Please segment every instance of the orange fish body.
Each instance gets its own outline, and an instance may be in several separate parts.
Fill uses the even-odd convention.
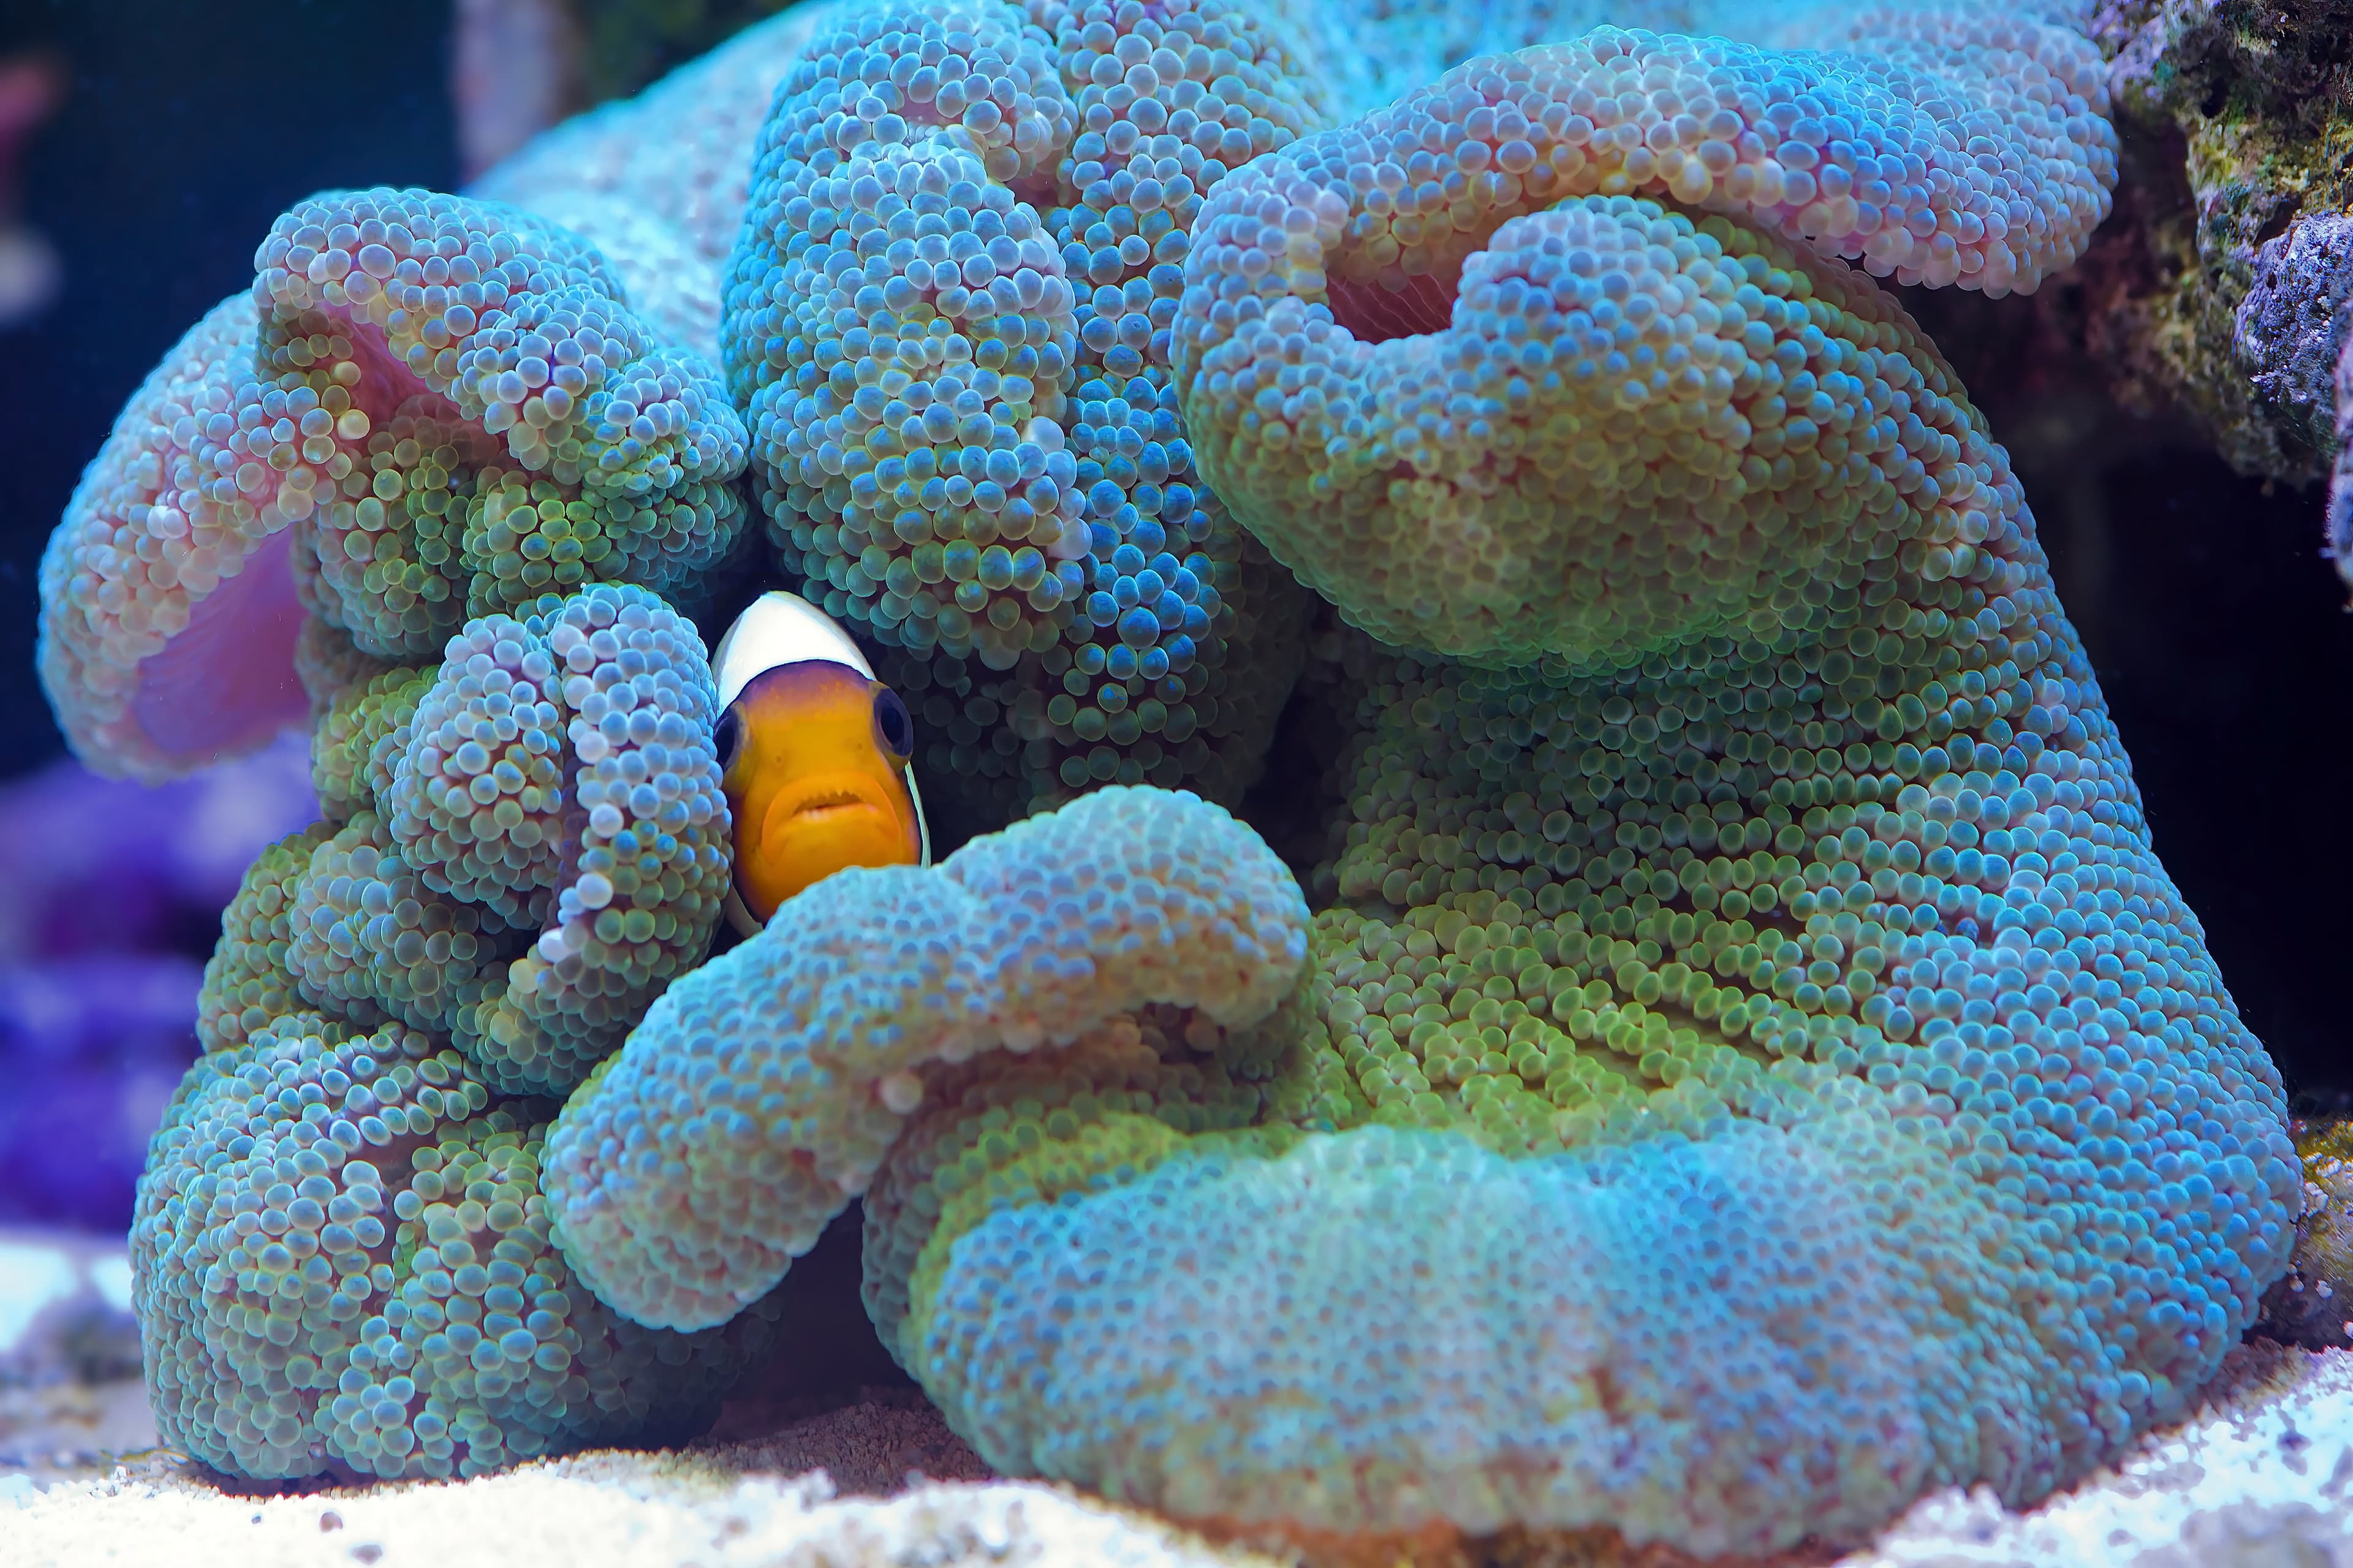
[[[928,837],[909,764],[913,742],[912,718],[897,693],[874,679],[854,645],[822,612],[794,595],[773,592],[755,603],[723,639],[712,661],[725,708],[715,736],[735,833],[732,922],[747,932],[759,929],[784,900],[845,867],[928,863]]]

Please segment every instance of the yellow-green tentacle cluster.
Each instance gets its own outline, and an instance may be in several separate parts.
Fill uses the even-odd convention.
[[[1813,629],[1599,674],[1498,672],[1396,659],[1367,683],[1335,907],[1317,917],[1284,1109],[1255,1109],[1260,1134],[1182,1137],[1189,1098],[1155,1080],[1166,1047],[1120,1089],[1121,1131],[1098,1109],[1055,1119],[1060,1093],[1094,1091],[1094,1068],[1046,1092],[1003,1062],[965,1068],[1020,1100],[912,1126],[875,1184],[869,1287],[906,1361],[991,1461],[1184,1512],[1341,1531],[1603,1525],[1701,1552],[1768,1550],[1810,1531],[1854,1536],[1928,1486],[1978,1479],[2023,1499],[2085,1471],[2133,1433],[2179,1414],[2248,1322],[2293,1245],[2295,1180],[2276,1073],[2239,1021],[2186,909],[2148,853],[2136,798],[2078,650],[2042,586],[2010,596],[2018,618],[1975,657],[1911,628],[1935,585],[1903,577],[1884,598],[1861,575],[1825,586]],[[1907,741],[1867,740],[1864,700],[1982,668],[1992,650],[2064,704]]]
[[[728,880],[728,817],[712,741],[716,693],[694,628],[644,587],[603,585],[466,624],[438,667],[355,678],[326,703],[313,739],[325,818],[259,856],[227,912],[198,1006],[204,1047],[151,1151],[134,1238],[134,1267],[157,1417],[170,1442],[243,1476],[474,1474],[595,1441],[691,1430],[743,1362],[765,1347],[774,1308],[760,1302],[726,1328],[684,1337],[619,1321],[581,1285],[551,1244],[539,1171],[552,1100],[506,1097],[564,1093],[623,1037],[665,984],[703,957]]]
[[[521,620],[501,615],[467,623],[435,669],[397,668],[347,689],[329,704],[316,735],[316,767],[330,817],[259,858],[227,912],[201,1006],[208,1048],[245,1039],[273,1009],[318,1008],[364,1027],[391,1017],[454,1040],[485,1080],[504,1092],[563,1093],[618,1044],[664,985],[702,961],[716,928],[729,876],[729,819],[712,739],[717,696],[694,628],[643,587],[600,585],[565,599],[547,597]]]
[[[761,933],[672,987],[620,1051],[568,1101],[551,1142],[547,1189],[567,1258],[606,1300],[640,1321],[682,1328],[720,1322],[772,1288],[876,1169],[925,1096],[923,1069],[992,1051],[1033,1052],[1075,1040],[1124,1014],[1155,1004],[1198,1009],[1204,1027],[1253,1024],[1274,1009],[1296,976],[1305,946],[1305,910],[1294,881],[1263,844],[1220,809],[1187,794],[1114,787],[968,844],[935,868],[851,868],[787,901]]]
[[[2105,209],[2114,138],[2083,94],[2034,61],[2073,58],[2035,29],[1997,29],[2038,88],[1980,127],[1962,88],[1858,56],[1786,56],[1722,42],[1615,32],[1472,63],[1363,121],[1303,139],[1221,184],[1204,207],[1172,343],[1185,413],[1208,476],[1275,554],[1387,641],[1496,662],[1618,654],[1732,626],[1770,595],[1756,569],[1804,572],[1814,552],[1883,524],[1865,516],[1906,505],[1921,512],[1922,546],[1968,551],[1992,506],[1916,405],[1941,396],[1910,359],[1894,303],[1853,274],[1796,268],[1791,253],[1720,218],[1695,225],[1625,192],[1726,209],[1827,255],[1862,255],[1874,269],[2005,290],[2069,259]],[[2000,132],[2011,151],[1959,182],[1922,157],[1972,129]],[[2003,51],[1960,49],[1952,70],[1980,85]]]
[[[263,313],[257,359],[282,396],[290,430],[274,504],[312,535],[328,612],[368,651],[392,657],[428,652],[463,619],[599,580],[638,580],[673,593],[723,555],[740,519],[740,501],[727,483],[744,463],[741,425],[700,357],[659,342],[626,308],[621,286],[593,245],[558,226],[515,209],[422,192],[374,191],[316,198],[285,213],[258,252],[255,295]],[[266,465],[279,447],[264,440],[253,452]]]
[[[290,719],[288,672],[315,664],[322,650],[307,618],[344,632],[361,657],[402,663],[430,656],[465,620],[600,582],[638,582],[675,596],[695,591],[740,534],[744,505],[733,481],[746,463],[744,426],[706,359],[659,339],[628,309],[621,284],[593,244],[552,221],[502,205],[421,191],[380,188],[313,196],[283,214],[258,250],[254,287],[206,317],[141,390],[90,470],[44,556],[41,668],[47,694],[84,756],[111,769],[158,776],[259,742]]]
[[[501,1102],[458,1055],[396,1024],[367,1033],[313,1014],[289,1013],[195,1064],[167,1113],[138,1194],[132,1245],[147,1378],[164,1441],[227,1472],[260,1479],[332,1473],[387,1479],[482,1474],[535,1456],[624,1436],[689,1432],[709,1415],[733,1371],[766,1348],[776,1314],[765,1302],[723,1328],[688,1336],[645,1329],[616,1317],[583,1288],[552,1245],[537,1173],[545,1132],[543,1102]]]
[[[1852,106],[1837,92],[1892,80],[1887,68],[1617,35],[1466,69],[1374,123],[1308,139],[1230,177],[1208,197],[1173,327],[1182,404],[1206,473],[1345,618],[1433,651],[1373,653],[1358,700],[1346,801],[1295,1015],[1263,1078],[1208,1095],[1166,1077],[1202,1047],[1160,1030],[925,1079],[928,1098],[876,1177],[869,1299],[892,1343],[992,1462],[1204,1518],[1283,1523],[1314,1532],[1608,1526],[1694,1552],[1772,1552],[1808,1535],[1852,1537],[1928,1487],[1980,1482],[2035,1497],[2185,1407],[2284,1265],[2293,1240],[2294,1167],[2276,1073],[2248,1033],[2151,852],[2138,796],[2005,458],[1909,319],[1860,275],[1758,234],[1624,196],[1583,192],[1712,170],[1700,135],[1668,169],[1683,114],[1704,89],[1731,117],[1853,112],[1815,166],[1863,168]],[[2033,163],[2019,201],[2049,221],[2007,260],[1968,269],[2058,265],[2098,213],[2101,134],[2070,132],[2081,98],[2033,99],[2077,156]],[[1595,89],[1537,78],[1627,73],[1613,112],[1641,124],[1631,92],[1667,127],[1658,144],[1581,133]],[[1925,180],[1919,233],[1989,247],[1958,186]],[[1833,254],[1850,232],[1737,198],[1764,220]]]
[[[1168,375],[1167,340],[1189,228],[1205,191],[1248,158],[1286,144],[1327,111],[1290,12],[1203,7],[1020,6],[997,4],[848,7],[809,45],[762,133],[744,236],[730,272],[724,351],[737,396],[748,399],[769,535],[806,592],[886,644],[885,678],[917,689],[936,737],[925,763],[1001,810],[1038,806],[1101,783],[1189,784],[1229,799],[1251,778],[1300,655],[1295,590],[1198,484]]]
[[[1479,62],[1337,130],[1338,104],[1395,64],[1323,14],[944,0],[818,12],[759,140],[723,330],[772,541],[808,591],[878,641],[946,770],[1001,807],[1056,806],[933,868],[844,872],[691,975],[724,868],[699,646],[640,589],[531,600],[540,579],[492,572],[437,670],[394,668],[314,637],[323,823],[256,863],[206,981],[206,1043],[142,1188],[142,1284],[173,1430],[250,1473],[462,1470],[655,1418],[722,1352],[686,1348],[765,1295],[852,1194],[867,1194],[866,1302],[887,1343],[988,1461],[1198,1519],[1333,1539],[1597,1528],[1704,1555],[1859,1538],[1933,1487],[1984,1484],[2016,1503],[2083,1474],[2187,1405],[2287,1265],[2299,1186],[2279,1085],[2152,848],[2128,766],[2006,459],[1932,345],[1868,276],[2021,290],[2069,260],[2105,208],[2115,146],[2083,40],[2004,12],[1845,16],[1836,54],[1612,30]],[[371,421],[331,521],[405,584],[484,548],[566,569],[607,426],[566,425],[523,361],[628,331],[558,282],[593,257],[486,237],[501,285],[549,314],[441,391],[478,437]],[[1303,605],[1280,559],[1355,625],[1320,913],[1258,837],[1197,796],[1093,783],[1240,784],[1302,655]],[[635,392],[619,475],[692,479],[691,439]],[[330,333],[301,349],[362,393],[379,365]],[[459,531],[374,523],[446,493]],[[573,1085],[562,1114],[496,1095]]]
[[[314,851],[335,833],[340,823],[324,819],[266,848],[248,868],[224,915],[222,934],[208,960],[199,996],[196,1029],[200,1045],[207,1052],[240,1046],[273,1019],[318,1005],[300,997],[291,952],[294,910]]]
[[[691,589],[725,552],[742,517],[743,427],[705,363],[649,333],[594,247],[536,216],[453,196],[385,190],[325,195],[292,208],[261,247],[255,289],[209,316],[141,392],[51,546],[45,588],[45,668],[63,717],[92,760],[153,773],[256,738],[309,708],[322,821],[259,856],[227,911],[199,1001],[200,1060],[150,1154],[135,1263],[158,1421],[187,1451],[246,1475],[470,1475],[580,1443],[688,1427],[733,1367],[764,1341],[769,1308],[699,1340],[617,1327],[551,1250],[538,1186],[540,1136],[554,1104],[500,1097],[563,1093],[619,1042],[663,987],[706,954],[728,881],[729,823],[712,739],[717,695],[696,627],[651,587]]]
[[[399,737],[411,726],[417,706],[432,685],[427,674],[401,666],[351,681],[329,700],[314,726],[312,735],[312,779],[323,817],[339,824],[385,795],[391,785],[400,750]]]

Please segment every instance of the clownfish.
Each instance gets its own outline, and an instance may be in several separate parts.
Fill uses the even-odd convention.
[[[723,714],[713,731],[723,784],[734,823],[733,874],[725,909],[732,925],[745,936],[757,932],[783,901],[833,872],[850,867],[931,864],[930,838],[912,767],[914,722],[902,699],[878,679],[853,641],[829,616],[797,595],[772,590],[754,602],[722,637],[712,659]]]

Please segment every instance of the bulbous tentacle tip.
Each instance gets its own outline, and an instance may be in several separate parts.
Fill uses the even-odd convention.
[[[305,611],[347,634],[360,655],[401,661],[429,654],[467,618],[596,580],[641,582],[672,593],[691,587],[725,556],[745,515],[732,481],[746,462],[744,427],[707,362],[656,339],[627,307],[621,284],[591,244],[545,219],[499,205],[417,190],[325,193],[290,208],[259,248],[253,289],[208,314],[136,394],[54,532],[42,569],[42,679],[70,740],[94,765],[158,777],[258,743],[309,710],[301,672]]]
[[[642,1322],[687,1327],[721,1321],[772,1288],[836,1213],[867,1186],[903,1122],[924,1100],[926,1071],[992,1051],[1045,1051],[1148,1004],[1184,1005],[1238,1026],[1266,1016],[1291,986],[1305,956],[1305,906],[1292,875],[1256,836],[1220,809],[1182,792],[1111,788],[967,845],[934,868],[849,868],[786,902],[759,934],[672,986],[607,1066],[567,1103],[552,1142],[547,1192],[569,1258],[617,1310]]]
[[[190,1068],[157,1134],[138,1194],[130,1249],[149,1388],[163,1440],[223,1470],[250,1478],[441,1478],[485,1474],[535,1457],[647,1435],[662,1438],[708,1419],[734,1372],[765,1352],[777,1313],[761,1303],[723,1330],[687,1337],[646,1330],[611,1315],[568,1270],[553,1247],[538,1179],[545,1127],[492,1092],[457,1054],[397,1024],[366,1032],[307,1013],[276,1017],[239,1044],[206,1054]]]
[[[1936,9],[1834,31],[1840,55],[1601,27],[1577,39],[1472,60],[1363,120],[1303,137],[1244,169],[1205,197],[1169,338],[1179,399],[1206,476],[1238,518],[1356,624],[1395,644],[1495,663],[1613,657],[1739,624],[1757,584],[1750,568],[1806,539],[1784,538],[1783,510],[1842,517],[1938,499],[1911,476],[1916,464],[1971,485],[1879,416],[1908,384],[1947,374],[1891,301],[1831,258],[1907,281],[2021,291],[2073,258],[2106,209],[2116,151],[2091,45],[2057,26]],[[1830,436],[1822,451],[1866,461],[1800,500],[1778,465]],[[1854,365],[1810,368],[1810,334],[1836,334],[1862,352]]]
[[[743,241],[732,261],[723,331],[732,386],[752,412],[755,474],[781,566],[812,599],[902,660],[940,669],[945,696],[1021,743],[982,747],[943,738],[923,761],[941,787],[1033,811],[1105,782],[1198,787],[1230,801],[1250,783],[1295,669],[1303,610],[1294,584],[1262,558],[1198,482],[1167,375],[1167,325],[1193,213],[1227,172],[1323,122],[1331,104],[1297,7],[1215,5],[1101,17],[1081,7],[916,4],[848,10],[831,20],[782,88],[756,154]],[[865,90],[849,80],[887,50],[915,64]],[[854,89],[859,114],[831,107]]]

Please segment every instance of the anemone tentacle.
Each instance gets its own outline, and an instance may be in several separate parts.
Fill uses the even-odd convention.
[[[1198,463],[1235,512],[1356,624],[1426,654],[1373,656],[1346,811],[1303,1003],[1245,1053],[1218,1032],[1134,1021],[1056,1053],[931,1067],[873,1180],[868,1298],[896,1350],[990,1460],[1201,1518],[1344,1533],[1612,1525],[1631,1542],[1751,1552],[1867,1531],[1926,1486],[1985,1481],[2012,1500],[2038,1496],[2184,1407],[2287,1258],[2294,1194],[2279,1087],[2149,848],[2127,768],[2001,452],[1917,328],[1841,252],[1908,278],[2021,289],[2066,260],[2104,210],[2112,145],[2079,43],[2050,28],[1944,14],[1835,58],[1613,33],[1464,68],[1365,125],[1294,142],[1218,184],[1196,228],[1168,351]],[[1613,84],[1657,96],[1606,139],[1579,96]],[[1739,221],[1594,191],[1605,182],[1737,211]],[[1694,1321],[1725,1329],[1722,1353],[1694,1365],[1676,1334]]]
[[[999,813],[1037,808],[1098,783],[1191,784],[1229,800],[1250,780],[1300,658],[1297,592],[1196,482],[1167,372],[1166,331],[1190,224],[1203,193],[1244,159],[1284,145],[1329,112],[1289,12],[1186,3],[1113,17],[1080,7],[940,3],[848,7],[828,22],[785,84],[758,146],[744,237],[730,269],[723,334],[732,386],[749,409],[770,541],[809,596],[886,646],[881,668],[943,737],[924,761]]]
[[[387,1479],[483,1474],[535,1456],[627,1436],[690,1433],[712,1413],[731,1374],[766,1349],[776,1314],[765,1302],[723,1329],[689,1336],[650,1331],[615,1317],[581,1286],[552,1246],[537,1175],[544,1137],[543,1105],[499,1100],[459,1058],[418,1032],[391,1025],[370,1033],[298,1012],[272,1020],[242,1044],[200,1058],[167,1111],[138,1193],[131,1246],[148,1384],[164,1441],[226,1471],[261,1479],[332,1473]]]
[[[1223,1026],[1254,1023],[1280,1002],[1304,957],[1305,907],[1288,872],[1245,827],[1190,794],[1113,788],[967,845],[935,868],[849,868],[786,902],[760,934],[672,987],[626,1046],[568,1101],[550,1144],[546,1188],[567,1259],[608,1303],[641,1322],[685,1329],[721,1322],[769,1289],[866,1182],[922,1096],[918,1069],[989,1051],[1057,1047],[1149,1003],[1191,1006]],[[757,1119],[733,1102],[764,1105]]]
[[[142,396],[91,487],[126,517],[205,441],[250,457],[267,375],[322,373],[321,460],[351,459],[285,575],[326,615],[301,633],[326,821],[262,857],[228,914],[202,1005],[206,1040],[142,1186],[141,1274],[171,1430],[255,1474],[492,1464],[654,1415],[681,1354],[690,1394],[725,1352],[635,1326],[765,1325],[768,1290],[852,1194],[866,1196],[866,1305],[888,1345],[989,1461],[1229,1528],[1287,1530],[1354,1556],[1506,1530],[1597,1530],[1704,1554],[1858,1540],[1931,1487],[1985,1484],[2015,1504],[2082,1475],[2187,1407],[2289,1259],[2297,1189],[2280,1086],[2153,849],[2127,762],[2001,448],[1883,278],[2021,292],[2067,263],[2105,210],[2116,149],[2090,46],[2028,8],[1672,2],[1661,12],[1740,23],[1744,42],[1605,29],[1409,82],[1419,52],[1474,12],[1516,44],[1583,0],[1494,0],[1443,16],[1203,0],[875,0],[813,9],[744,174],[746,210],[712,310],[771,544],[801,589],[876,643],[971,815],[1045,813],[930,868],[846,872],[786,902],[763,933],[691,974],[726,876],[699,642],[642,587],[532,596],[584,560],[598,495],[662,473],[691,489],[708,382],[621,319],[608,260],[535,216],[462,205],[522,327],[576,316],[538,347],[388,316],[339,348],[380,269],[286,232],[261,321],[209,322]],[[745,77],[782,26],[711,67],[708,114],[668,89],[549,142],[529,167],[550,202],[564,147],[588,162],[573,195],[640,268],[702,255]],[[1198,796],[1094,784],[1185,784],[1230,800],[1256,772],[1316,595],[1354,628],[1317,642],[1341,746],[1317,913],[1261,840]],[[536,389],[590,328],[669,390],[592,432]],[[624,218],[629,126],[686,126],[691,178]],[[599,539],[649,582],[705,557],[717,513]],[[479,1254],[486,1226],[555,1322],[522,1318]],[[365,463],[339,426],[391,366],[439,378],[367,406]],[[205,356],[243,330],[285,363],[214,373]],[[619,1369],[581,1402],[552,1345]],[[119,541],[162,584],[187,552]],[[137,619],[93,576],[64,600]],[[573,1085],[561,1115],[498,1095]],[[361,1234],[385,1201],[414,1235]],[[121,564],[77,534],[78,569]]]
[[[565,1093],[617,1046],[665,985],[702,961],[723,912],[730,866],[730,821],[715,753],[716,689],[694,627],[644,587],[598,584],[565,598],[548,595],[519,619],[500,614],[467,623],[432,670],[396,668],[345,691],[322,718],[316,763],[330,818],[259,859],[226,915],[200,1009],[207,1048],[237,1043],[276,1013],[316,1007],[364,1028],[392,1017],[454,1042],[483,1080],[503,1093]]]
[[[263,740],[301,713],[304,611],[349,634],[359,654],[399,662],[431,653],[464,619],[600,580],[638,582],[672,595],[693,591],[740,532],[744,506],[732,481],[746,462],[744,426],[706,361],[657,339],[628,309],[622,287],[592,244],[543,217],[499,205],[427,192],[381,188],[311,197],[282,215],[257,253],[253,289],[216,309],[166,357],[91,466],[44,555],[41,674],[51,702],[84,759],[100,767],[158,777]]]
[[[1902,416],[1913,371],[1882,382],[1883,345],[1810,311],[1887,315],[1874,289],[1831,285],[1820,304],[1765,283],[1782,258],[1716,224],[1701,236],[1648,232],[1658,207],[1629,205],[1627,190],[1746,215],[1741,221],[1914,279],[2021,289],[2072,257],[2106,209],[2116,165],[2097,79],[2055,28],[1975,26],[1941,78],[1854,55],[1781,55],[1723,42],[1615,31],[1471,63],[1366,121],[1304,139],[1245,169],[1206,200],[1173,335],[1177,384],[1203,470],[1275,554],[1378,637],[1504,664],[1641,645],[1735,619],[1757,589],[1747,564],[1841,533],[1855,512],[1924,495],[1921,471],[1942,479],[1953,517],[1987,514],[1972,480]],[[1967,182],[1932,160],[1963,135],[1991,149]],[[1820,440],[1826,482],[1797,487],[1777,461]],[[1807,370],[1809,331],[1840,333],[1859,352]],[[1657,83],[1640,117],[1620,119],[1614,89]],[[1881,47],[1908,58],[1926,26],[1896,29]],[[1758,395],[1760,380],[1800,374],[1787,395]],[[2002,69],[2023,72],[2030,93],[1994,90]]]
[[[1098,1079],[924,1121],[885,1160],[869,1254],[899,1352],[991,1462],[1198,1517],[1341,1534],[1601,1526],[1694,1552],[1771,1552],[1810,1534],[1854,1539],[1926,1486],[1984,1483],[2022,1500],[2087,1471],[2129,1434],[2181,1414],[2288,1258],[2295,1191],[2278,1075],[2238,1018],[2189,912],[2153,857],[2128,768],[2004,457],[1932,345],[1866,276],[1733,220],[1575,188],[1576,72],[1629,60],[1662,93],[1686,54],[1722,56],[1709,86],[1738,99],[1733,50],[1613,33],[1463,68],[1362,128],[1303,141],[1225,181],[1208,199],[1173,331],[1183,404],[1205,471],[1243,519],[1358,626],[1424,653],[1372,652],[1307,994],[1256,1124],[1235,1128],[1221,1096],[1129,1066],[1106,1113]],[[1465,196],[1405,213],[1410,160],[1459,147]],[[2052,190],[2100,177],[2099,138],[2069,132]],[[1549,210],[1521,186],[1539,123],[1555,137]],[[2046,216],[2056,255],[2103,205],[2066,196]],[[1790,68],[1831,80],[1886,80],[1875,66],[1810,57]],[[1695,1363],[1679,1336],[1704,1321],[1721,1342]],[[2045,95],[2043,124],[2063,127],[2084,101]]]

